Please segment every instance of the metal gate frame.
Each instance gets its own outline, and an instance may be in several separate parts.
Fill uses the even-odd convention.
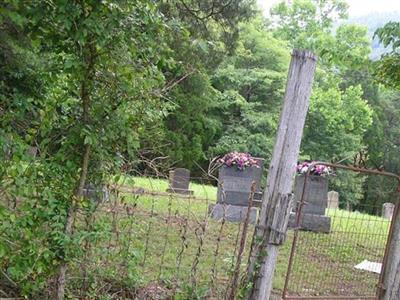
[[[293,266],[293,261],[297,244],[300,227],[301,215],[302,209],[305,203],[304,198],[307,182],[312,168],[317,165],[322,165],[336,169],[340,169],[347,170],[358,173],[375,175],[379,175],[392,178],[397,179],[397,185],[396,192],[397,196],[396,199],[399,199],[400,193],[400,176],[396,174],[388,172],[358,167],[318,161],[311,163],[305,175],[304,183],[301,198],[299,204],[299,208],[296,213],[296,218],[295,222],[294,234],[285,281],[282,298],[286,300],[311,299],[366,299],[374,300],[379,298],[379,297],[385,289],[383,282],[386,265],[388,257],[389,247],[394,225],[394,219],[391,220],[382,263],[382,267],[377,286],[375,296],[291,296],[287,294],[291,274]],[[400,202],[396,200],[393,216],[397,216],[400,208]]]

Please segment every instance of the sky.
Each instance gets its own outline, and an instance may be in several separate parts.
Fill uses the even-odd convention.
[[[360,16],[376,12],[385,12],[400,11],[400,0],[347,0],[348,4],[350,5],[349,12],[350,17]],[[259,5],[266,11],[269,11],[269,9],[272,5],[281,1],[282,0],[258,0]]]

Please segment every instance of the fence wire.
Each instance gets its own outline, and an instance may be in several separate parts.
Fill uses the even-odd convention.
[[[111,295],[112,299],[136,298],[141,299],[171,299],[175,297],[185,299],[189,298],[234,299],[240,292],[240,278],[244,276],[251,237],[255,229],[248,217],[241,223],[228,222],[224,216],[217,220],[210,217],[209,204],[216,204],[217,188],[204,183],[194,185],[195,195],[179,195],[165,192],[165,182],[152,178],[142,179],[141,186],[115,186],[109,200],[101,203],[94,212],[88,214],[86,210],[79,211],[75,224],[75,230],[81,237],[82,255],[71,262],[68,283],[71,292],[78,291],[77,298],[83,298],[92,295]]]
[[[351,204],[341,200],[340,207],[326,209],[324,218],[328,218],[330,225],[329,232],[320,232],[303,230],[304,224],[317,224],[321,222],[321,216],[297,211],[295,216],[299,215],[299,225],[295,233],[296,237],[291,250],[288,273],[286,277],[286,286],[283,293],[285,299],[376,299],[377,290],[379,285],[380,275],[390,228],[391,220],[382,216],[382,205],[356,203]],[[397,184],[394,179],[393,188],[390,192],[394,195]],[[356,175],[360,178],[364,175]]]
[[[78,209],[72,238],[79,246],[79,251],[73,254],[68,266],[67,293],[72,299],[239,299],[244,297],[246,292],[246,273],[250,244],[253,238],[254,226],[247,215],[242,222],[230,222],[227,217],[227,206],[223,205],[222,216],[218,219],[211,218],[210,205],[217,203],[217,189],[214,179],[192,177],[190,187],[195,193],[183,195],[167,192],[169,181],[165,178],[136,177],[130,180],[110,186],[110,196],[103,201],[94,202],[92,206]],[[297,228],[289,227],[287,241],[281,248],[273,284],[275,296],[285,292],[286,299],[336,298],[347,299],[352,297],[357,299],[374,298],[380,274],[355,268],[361,262],[382,263],[390,224],[390,220],[381,217],[382,206],[374,203],[368,205],[355,202],[348,205],[340,199],[338,209],[327,209],[325,213],[330,219],[330,233],[320,233],[298,230],[296,246],[291,256],[291,244]],[[388,183],[384,191],[379,191],[384,197],[393,192]],[[253,189],[249,202],[255,204]],[[18,205],[13,204],[8,208],[18,211]],[[288,277],[287,270],[290,259],[292,264]],[[286,291],[284,279],[288,279]],[[14,241],[16,249],[19,241]],[[378,197],[376,203],[382,203]],[[51,281],[48,286],[55,286]]]

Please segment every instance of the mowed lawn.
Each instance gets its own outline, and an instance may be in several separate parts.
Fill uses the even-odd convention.
[[[120,240],[124,240],[123,246],[130,251],[136,251],[134,263],[137,284],[144,286],[156,281],[168,282],[181,288],[197,289],[199,296],[212,294],[216,297],[222,297],[230,283],[235,264],[239,241],[243,233],[241,224],[214,220],[208,217],[208,206],[216,201],[217,188],[214,186],[191,183],[190,187],[194,192],[193,197],[181,197],[171,194],[164,194],[168,186],[168,180],[140,177],[127,177],[118,183],[131,188],[142,188],[146,191],[152,191],[161,193],[137,195],[125,192],[118,195],[122,202],[134,207],[132,214],[135,218],[124,217],[119,220]],[[374,295],[379,275],[368,271],[358,270],[353,267],[364,260],[375,262],[382,262],[390,222],[382,218],[361,213],[342,210],[328,210],[326,214],[331,217],[331,233],[327,234],[299,231],[293,265],[288,287],[289,294],[307,296],[347,295],[364,296]],[[283,291],[294,234],[290,229],[286,242],[281,248],[274,283],[274,289],[277,294]],[[241,277],[245,274],[249,248],[254,228],[250,225],[247,234],[247,242],[243,255],[241,266]],[[113,223],[108,216],[102,218],[102,226],[109,226]],[[123,257],[114,256],[115,264],[122,264]]]

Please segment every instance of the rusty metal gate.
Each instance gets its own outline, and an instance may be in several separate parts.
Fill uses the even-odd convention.
[[[382,217],[363,213],[339,209],[328,209],[325,219],[320,215],[315,215],[303,213],[306,197],[305,192],[312,179],[310,171],[314,165],[323,165],[336,170],[345,170],[361,174],[383,176],[394,179],[395,194],[399,194],[400,178],[397,174],[363,168],[322,162],[316,162],[311,165],[305,175],[300,200],[296,199],[297,205],[293,218],[293,238],[283,292],[283,299],[377,299],[383,287],[382,282],[388,248],[387,244],[393,229],[393,222]],[[369,267],[370,271],[360,270],[361,265]],[[314,228],[306,228],[310,224],[321,224]],[[399,208],[400,203],[396,202],[394,216]],[[314,217],[318,218],[315,220],[309,220]],[[327,222],[330,227],[326,230]]]

